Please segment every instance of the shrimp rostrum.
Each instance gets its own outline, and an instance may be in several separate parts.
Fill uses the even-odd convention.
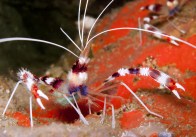
[[[30,41],[39,42],[55,46],[64,49],[77,58],[76,61],[67,75],[67,79],[64,79],[47,76],[38,77],[33,74],[27,69],[20,69],[18,73],[17,73],[19,81],[17,83],[10,97],[4,110],[3,115],[5,115],[6,111],[15,92],[20,83],[24,86],[30,94],[29,98],[30,110],[30,117],[31,127],[33,127],[32,102],[32,98],[34,98],[41,109],[47,109],[42,102],[42,98],[49,101],[50,99],[39,87],[39,85],[43,85],[48,86],[53,89],[52,95],[58,100],[59,96],[69,103],[78,114],[80,119],[84,124],[88,125],[90,124],[85,118],[81,112],[77,102],[80,99],[86,99],[89,107],[89,113],[91,113],[90,107],[93,102],[98,101],[104,103],[103,114],[101,120],[101,124],[104,120],[105,112],[107,107],[106,106],[110,107],[112,111],[112,127],[115,128],[115,121],[114,106],[109,102],[107,102],[106,97],[109,97],[110,95],[104,93],[102,88],[108,83],[112,85],[115,78],[122,76],[131,75],[139,75],[143,76],[150,77],[163,86],[168,89],[180,100],[180,95],[178,94],[177,89],[185,90],[183,87],[168,75],[156,69],[146,67],[130,68],[121,68],[110,76],[98,87],[94,90],[89,90],[89,85],[87,85],[88,77],[88,64],[90,61],[88,54],[91,47],[90,43],[93,39],[102,34],[110,31],[127,30],[135,30],[144,31],[150,33],[157,33],[155,32],[146,30],[138,28],[134,28],[128,27],[105,30],[91,37],[91,33],[96,23],[100,17],[107,8],[113,1],[113,0],[108,4],[90,26],[89,31],[87,36],[85,38],[84,31],[84,27],[86,23],[86,12],[88,4],[88,0],[87,0],[85,9],[83,19],[81,19],[80,14],[81,0],[80,0],[78,14],[78,28],[79,36],[81,43],[80,45],[76,44],[61,27],[61,30],[70,40],[76,47],[80,52],[79,56],[74,53],[70,50],[58,44],[43,40],[37,39],[20,37],[4,38],[0,38],[0,43],[14,41]],[[125,87],[140,103],[146,110],[149,113],[158,117],[163,118],[161,115],[154,112],[150,110],[134,92],[130,89],[128,85],[123,82],[118,83],[119,84]],[[175,37],[171,37],[178,41],[187,43]],[[100,97],[105,97],[105,99],[101,101]],[[189,43],[188,44],[190,46],[194,46]],[[163,33],[158,35],[164,35]],[[119,96],[113,96],[117,98]],[[169,38],[170,36],[165,35]]]

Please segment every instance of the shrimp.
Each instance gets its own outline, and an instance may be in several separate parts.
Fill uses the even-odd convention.
[[[80,45],[76,44],[66,32],[61,28],[60,29],[80,52],[80,55],[75,54],[74,52],[63,46],[55,43],[39,39],[19,37],[5,38],[0,38],[0,43],[15,41],[31,41],[36,42],[43,43],[57,47],[67,51],[75,57],[77,58],[75,62],[70,70],[67,75],[66,79],[57,78],[48,76],[43,76],[39,77],[33,74],[29,70],[21,68],[17,74],[19,80],[16,84],[11,95],[3,112],[3,116],[4,116],[11,101],[19,85],[22,84],[27,90],[30,96],[29,97],[30,119],[31,127],[33,127],[32,100],[33,96],[36,101],[38,105],[41,109],[46,109],[41,99],[44,99],[50,101],[50,99],[39,87],[39,85],[43,85],[52,88],[52,94],[56,99],[58,103],[59,98],[69,103],[78,114],[80,119],[85,125],[89,125],[89,123],[83,115],[78,105],[77,101],[81,99],[86,99],[89,106],[89,113],[91,113],[91,104],[93,104],[97,101],[104,103],[103,114],[101,121],[102,124],[105,116],[106,106],[110,107],[112,111],[112,128],[115,128],[115,119],[114,108],[113,104],[107,101],[107,97],[110,97],[110,95],[104,93],[104,88],[107,83],[110,83],[111,85],[108,89],[116,86],[112,82],[116,78],[121,76],[132,75],[139,75],[143,76],[150,77],[158,83],[162,85],[166,88],[173,92],[176,97],[180,99],[177,89],[185,90],[183,86],[178,83],[168,75],[161,71],[156,69],[144,67],[132,68],[122,68],[117,71],[107,78],[100,86],[93,90],[89,90],[89,85],[87,85],[88,78],[88,65],[91,60],[88,56],[91,47],[90,42],[98,36],[111,31],[126,30],[131,30],[142,31],[163,36],[171,39],[177,41],[187,44],[187,45],[195,48],[196,47],[192,44],[175,37],[145,29],[128,27],[114,28],[115,29],[104,30],[98,33],[93,36],[91,34],[97,22],[106,9],[111,5],[114,0],[111,0],[109,4],[105,7],[99,15],[94,21],[94,23],[91,23],[91,27],[86,38],[84,35],[84,30],[86,22],[86,13],[88,5],[88,0],[87,0],[83,17],[81,24],[80,10],[81,6],[81,0],[80,0],[79,4],[78,17],[78,30],[80,41]],[[123,81],[119,83],[115,83],[121,85],[125,87],[139,102],[149,113],[158,117],[163,118],[161,115],[154,112],[149,109],[143,102]],[[104,100],[102,100],[98,97],[104,97]],[[112,96],[115,98],[121,98],[116,96]]]

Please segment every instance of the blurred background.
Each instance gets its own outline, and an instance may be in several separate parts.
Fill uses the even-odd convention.
[[[70,42],[59,29],[61,27],[69,34],[72,39],[76,39],[78,35],[77,28],[75,22],[77,21],[77,17],[79,0],[33,0],[29,1],[25,0],[0,0],[0,38],[13,37],[25,37],[41,39],[53,42],[64,46],[69,47],[73,50],[74,45],[70,45]],[[14,42],[0,43],[0,74],[3,75],[9,76],[10,74],[15,75],[16,71],[21,67],[30,69],[34,73],[38,75],[42,73],[52,64],[56,63],[59,59],[62,54],[66,54],[68,58],[74,57],[70,54],[65,53],[62,49],[49,45],[45,44],[41,44],[36,42],[31,42],[18,41]],[[89,0],[89,4],[87,12],[87,15],[94,17],[97,17],[102,10],[111,0]],[[106,10],[105,14],[113,9],[123,5],[126,2],[131,0],[117,0]],[[81,12],[83,14],[86,0],[82,0],[82,5]]]

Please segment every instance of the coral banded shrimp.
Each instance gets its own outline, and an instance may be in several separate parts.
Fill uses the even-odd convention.
[[[183,7],[183,6],[189,2],[189,3],[192,1],[184,0],[165,0],[165,3],[157,3],[146,5],[141,7],[140,10],[144,11],[145,10],[149,11],[149,15],[148,16],[143,18],[143,28],[147,30],[152,30],[152,31],[160,33],[165,34],[163,31],[156,27],[154,26],[162,22],[167,21],[171,26],[182,34],[184,34],[187,32],[179,28],[171,21],[170,20],[176,16],[178,16],[180,11]],[[153,34],[153,36],[159,39],[167,41],[176,46],[180,46],[178,45],[180,44],[173,39],[169,39],[162,36],[161,35]]]
[[[8,38],[4,38],[0,39],[0,43],[14,41],[31,41],[44,43],[58,47],[63,49],[74,55],[77,59],[75,63],[70,70],[67,75],[67,80],[46,76],[38,77],[34,75],[27,69],[22,69],[18,72],[18,76],[19,80],[16,85],[10,97],[4,110],[3,115],[5,115],[7,109],[14,94],[18,88],[19,84],[23,84],[27,89],[30,95],[29,99],[30,109],[30,115],[31,127],[33,127],[32,101],[32,95],[41,109],[47,109],[42,102],[41,99],[50,100],[50,98],[46,95],[39,89],[39,85],[44,85],[52,88],[54,97],[56,96],[57,100],[62,98],[70,104],[75,110],[78,114],[81,120],[84,124],[89,125],[90,123],[86,120],[81,111],[77,103],[79,99],[86,99],[89,106],[89,114],[91,110],[91,105],[93,105],[95,100],[104,103],[103,114],[101,120],[101,124],[104,120],[105,116],[106,106],[110,107],[112,111],[112,127],[115,128],[115,121],[114,106],[109,102],[107,102],[107,97],[111,97],[108,95],[103,93],[105,84],[111,83],[111,87],[106,88],[111,88],[115,86],[111,82],[115,80],[117,77],[129,75],[139,75],[143,76],[150,77],[158,83],[171,91],[180,100],[180,95],[178,94],[177,89],[185,90],[181,85],[174,80],[168,75],[156,69],[146,67],[126,68],[122,68],[117,71],[110,76],[99,86],[95,89],[91,91],[88,89],[89,85],[86,84],[88,80],[88,75],[87,71],[90,58],[88,57],[89,51],[91,47],[90,42],[95,38],[104,33],[112,31],[123,30],[134,30],[157,34],[157,32],[147,30],[138,28],[127,27],[115,28],[103,31],[91,37],[91,33],[93,29],[100,17],[107,8],[113,1],[113,0],[107,5],[99,15],[92,25],[87,36],[87,38],[85,41],[84,31],[86,12],[88,4],[88,0],[87,0],[83,18],[82,26],[79,25],[82,23],[79,23],[81,18],[80,15],[81,0],[80,0],[79,4],[78,17],[78,25],[79,37],[81,42],[80,46],[76,44],[61,27],[61,31],[65,34],[81,53],[79,56],[74,53],[70,50],[58,44],[43,40],[38,39],[18,37]],[[147,112],[158,117],[163,118],[161,115],[154,112],[149,109],[142,101],[129,87],[125,82],[118,83],[119,84],[125,87],[141,104],[145,108]],[[194,45],[175,37],[164,34],[158,33],[160,35],[188,45],[194,48],[196,47]],[[105,97],[104,101],[96,97]],[[112,96],[114,98],[119,98],[121,97]]]

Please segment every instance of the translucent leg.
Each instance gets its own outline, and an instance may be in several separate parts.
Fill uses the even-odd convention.
[[[77,108],[80,112],[82,114],[77,102],[75,98],[74,94],[73,92],[72,96],[76,105]],[[80,119],[81,121],[81,116]]]
[[[63,95],[64,97],[68,102],[76,111],[85,125],[89,125],[88,121],[86,120],[82,114],[74,105],[64,93]]]
[[[115,120],[114,107],[112,104],[106,102],[105,104],[107,104],[111,106],[112,112],[112,128],[115,128],[115,125],[116,121]],[[103,101],[94,97],[89,95],[89,97],[93,98],[93,99],[98,101],[103,102]]]
[[[12,99],[14,94],[15,94],[15,92],[18,87],[21,82],[22,84],[22,81],[18,81],[9,99],[4,110],[2,115],[4,116],[7,109]]]
[[[185,31],[180,29],[177,27],[176,26],[173,22],[168,19],[170,18],[167,18],[168,21],[170,25],[180,32],[180,33],[185,34],[186,32]]]
[[[88,99],[88,102],[89,114],[92,114],[91,107],[91,103]]]
[[[104,124],[103,123],[105,118],[106,112],[106,96],[104,100],[104,105],[102,117],[100,123]]]
[[[115,122],[115,117],[114,112],[115,114],[114,110],[114,106],[112,105],[111,104],[112,112],[112,128],[115,128],[116,120]]]
[[[33,121],[32,108],[32,96],[30,96],[29,99],[30,111],[30,124],[32,128],[33,126]]]
[[[158,117],[162,118],[164,117],[160,115],[154,112],[153,112],[150,110],[148,108],[136,94],[123,82],[119,83],[124,86],[129,92],[130,90],[130,92],[140,103],[149,113]]]

